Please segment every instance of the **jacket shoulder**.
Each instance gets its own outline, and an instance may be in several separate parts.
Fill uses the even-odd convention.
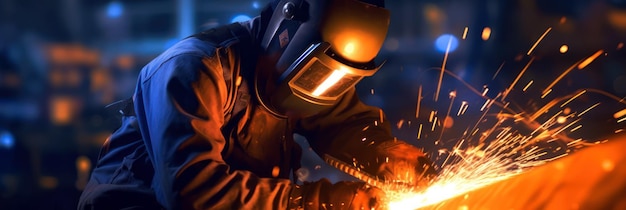
[[[232,57],[228,55],[234,52],[229,49],[236,45],[245,45],[251,43],[246,38],[251,36],[248,28],[238,23],[233,24],[222,26],[204,31],[188,37],[180,41],[165,51],[154,59],[143,68],[141,73],[142,81],[149,79],[159,69],[167,63],[172,63],[189,62],[190,59],[199,61],[203,59],[215,60],[218,64],[220,59]]]

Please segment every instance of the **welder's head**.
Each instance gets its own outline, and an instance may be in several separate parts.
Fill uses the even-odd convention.
[[[282,0],[274,2],[272,12],[261,40],[261,55],[260,68],[270,69],[272,74],[266,82],[277,88],[267,98],[273,108],[283,113],[290,112],[302,115],[311,115],[333,105],[345,93],[364,77],[373,75],[383,64],[375,64],[374,60],[383,44],[388,29],[390,17],[389,11],[385,9],[383,0]]]

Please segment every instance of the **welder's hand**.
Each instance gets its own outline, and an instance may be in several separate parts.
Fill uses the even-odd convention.
[[[395,140],[382,143],[376,147],[377,158],[380,164],[377,172],[377,176],[382,178],[387,181],[404,183],[419,186],[427,185],[428,180],[437,175],[437,173],[431,160],[425,156],[422,150],[415,147],[403,141]]]
[[[325,178],[316,182],[312,182],[301,185],[294,186],[290,198],[290,209],[303,209],[307,210],[312,209],[331,209],[340,210],[383,209],[387,206],[384,204],[385,194],[382,190],[368,185],[362,182],[355,182],[343,181],[332,184]]]

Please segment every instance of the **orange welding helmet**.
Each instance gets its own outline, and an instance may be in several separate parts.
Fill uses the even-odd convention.
[[[349,89],[353,88],[362,78],[372,75],[381,68],[383,62],[378,64],[374,61],[384,41],[388,30],[390,19],[390,13],[384,6],[383,0],[281,0],[274,3],[273,13],[269,19],[261,40],[261,54],[271,58],[272,62],[263,66],[272,70],[272,81],[275,88],[265,101],[271,109],[276,110],[281,113],[292,112],[307,116],[314,114],[334,105]]]

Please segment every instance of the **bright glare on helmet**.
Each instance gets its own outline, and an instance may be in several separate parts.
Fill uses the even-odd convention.
[[[312,95],[315,96],[319,96],[325,92],[331,87],[336,84],[339,80],[345,76],[345,71],[339,70],[334,70],[332,74],[328,77],[313,91]],[[341,67],[342,70],[345,67]]]

